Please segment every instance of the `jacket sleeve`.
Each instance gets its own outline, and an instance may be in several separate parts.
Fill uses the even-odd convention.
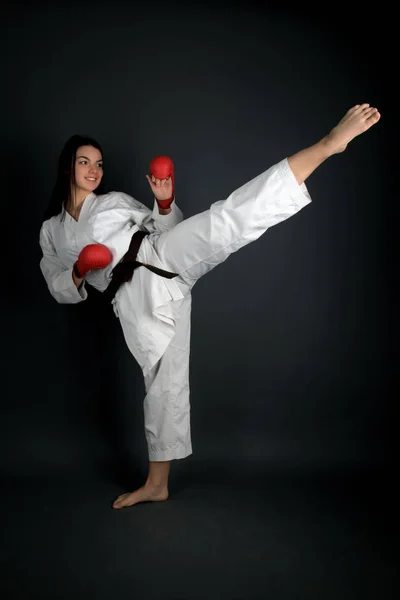
[[[57,302],[65,304],[67,303],[72,304],[78,303],[86,299],[88,295],[85,286],[84,281],[79,291],[74,282],[72,276],[72,269],[65,269],[59,260],[55,251],[51,237],[51,233],[43,223],[40,233],[39,240],[43,255],[40,264],[40,268],[44,277],[50,292]]]
[[[157,202],[155,199],[154,204],[153,211],[150,210],[143,221],[143,225],[149,233],[157,232],[161,233],[170,230],[184,219],[183,215],[181,211],[174,200],[171,205],[171,212],[166,215],[160,214],[159,211]]]

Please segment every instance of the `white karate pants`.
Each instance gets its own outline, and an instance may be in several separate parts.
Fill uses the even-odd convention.
[[[162,357],[145,378],[146,396],[144,404],[144,412],[146,436],[150,461],[162,461],[184,458],[192,453],[190,429],[189,376],[190,329],[190,290],[199,278],[227,259],[229,255],[260,237],[268,228],[286,220],[312,201],[305,184],[298,185],[286,158],[235,191],[225,200],[216,202],[207,210],[183,221],[172,229],[161,234],[150,234],[149,238],[165,269],[180,274],[175,280],[186,292],[185,300],[175,302],[176,334]]]

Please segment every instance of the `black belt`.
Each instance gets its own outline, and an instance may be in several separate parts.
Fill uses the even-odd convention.
[[[170,279],[177,276],[179,274],[166,271],[145,263],[142,263],[136,260],[136,257],[141,243],[144,237],[150,234],[149,232],[137,230],[133,235],[128,250],[119,263],[116,265],[112,271],[112,278],[110,283],[104,293],[105,299],[110,302],[112,301],[120,285],[131,280],[135,269],[141,266],[145,267],[156,274]]]

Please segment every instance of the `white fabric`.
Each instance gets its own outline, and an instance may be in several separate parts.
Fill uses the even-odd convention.
[[[189,293],[181,300],[172,302],[173,312],[176,324],[174,337],[166,349],[162,357],[144,378],[145,386],[147,393],[144,402],[144,415],[145,433],[148,447],[149,461],[161,461],[184,458],[192,453],[190,422],[189,379],[190,333],[191,293]]]
[[[188,363],[190,348],[190,290],[199,278],[227,259],[229,255],[260,237],[268,228],[285,220],[310,203],[311,199],[305,184],[298,185],[286,158],[236,190],[225,200],[215,202],[208,210],[185,220],[174,202],[170,215],[159,215],[156,203],[153,212],[126,194],[115,192],[102,196],[91,194],[85,199],[78,222],[67,215],[64,223],[57,216],[44,223],[40,235],[40,242],[43,253],[41,268],[52,294],[58,302],[80,302],[88,296],[83,286],[78,293],[72,279],[72,266],[84,246],[90,243],[104,243],[113,253],[113,263],[105,269],[88,274],[87,281],[97,289],[104,291],[108,284],[112,268],[118,263],[128,248],[131,237],[138,228],[152,232],[143,240],[138,253],[138,260],[180,274],[176,279],[165,279],[142,267],[136,269],[131,282],[122,284],[113,301],[115,314],[119,317],[127,345],[143,371],[147,393],[145,401],[145,424],[150,460],[170,460],[184,457],[191,453]]]

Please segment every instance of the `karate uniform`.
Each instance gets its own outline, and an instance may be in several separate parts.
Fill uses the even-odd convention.
[[[83,247],[91,243],[102,243],[112,251],[113,261],[106,269],[89,272],[85,279],[96,289],[104,291],[111,280],[111,271],[127,251],[132,235],[139,229],[151,232],[143,239],[136,260],[179,274],[175,279],[164,278],[143,267],[135,270],[131,281],[123,284],[118,290],[113,301],[114,311],[120,321],[127,346],[141,367],[145,380],[144,420],[150,461],[160,461],[184,458],[192,453],[190,432],[189,372],[191,289],[199,278],[227,259],[229,255],[260,237],[268,228],[285,220],[310,203],[311,199],[305,184],[298,185],[286,158],[230,194],[227,199],[215,202],[209,209],[186,220],[174,202],[169,215],[160,215],[156,202],[152,212],[127,194],[116,192],[100,196],[90,193],[84,201],[78,221],[66,214],[63,222],[58,215],[44,222],[40,232],[40,243],[43,254],[40,266],[51,293],[58,302],[79,302],[86,299],[87,295],[84,285],[78,291],[72,280],[72,267]]]

